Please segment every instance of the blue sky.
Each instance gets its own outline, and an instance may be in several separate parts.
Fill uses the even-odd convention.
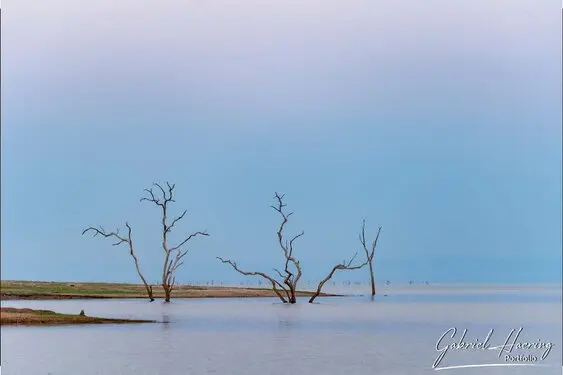
[[[138,200],[153,181],[176,183],[176,214],[188,208],[188,215],[172,235],[173,242],[186,233],[207,228],[211,237],[194,240],[187,260],[177,277],[180,282],[219,280],[237,283],[239,276],[214,258],[218,256],[236,259],[241,267],[269,271],[280,264],[281,254],[274,237],[280,219],[270,207],[275,190],[285,194],[289,210],[294,211],[287,233],[306,232],[296,247],[307,280],[318,280],[335,264],[361,250],[357,237],[362,218],[367,217],[368,234],[373,236],[379,223],[383,228],[375,263],[377,280],[486,283],[561,282],[561,31],[560,2],[528,0],[504,1],[319,1],[164,1],[158,2],[100,0],[96,2],[5,0],[2,11],[2,279],[113,281],[138,281],[126,248],[113,248],[107,240],[81,237],[82,228],[99,223],[111,230],[130,222],[142,269],[151,281],[157,282],[162,265],[158,208]],[[339,275],[339,279],[368,280],[367,270]]]

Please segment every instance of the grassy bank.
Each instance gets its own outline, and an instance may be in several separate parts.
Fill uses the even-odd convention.
[[[47,310],[20,309],[16,308],[4,307],[0,309],[0,325],[39,325],[43,326],[52,325],[92,324],[111,324],[134,323],[154,323],[153,321],[143,320],[116,319],[92,317],[78,314],[62,314]]]
[[[140,284],[108,283],[91,283],[57,282],[19,281],[4,280],[0,282],[0,299],[5,300],[36,299],[82,299],[105,298],[146,298],[146,292],[144,286]],[[183,285],[179,285],[174,288],[173,298],[234,298],[257,297],[277,297],[272,290],[255,288],[221,287],[207,287]],[[153,286],[155,298],[164,298],[163,290],[158,286]],[[310,296],[312,292],[298,292],[298,296]]]

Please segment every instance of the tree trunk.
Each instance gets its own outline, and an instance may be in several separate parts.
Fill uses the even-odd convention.
[[[371,262],[369,264],[371,283],[371,296],[375,296],[376,293],[375,288],[375,282],[374,277],[373,266]]]
[[[153,295],[152,286],[148,285],[148,284],[146,280],[142,274],[140,270],[137,258],[134,254],[132,250],[131,249],[131,254],[134,260],[135,265],[137,272],[143,283],[146,289],[149,300],[152,302],[154,301]]]
[[[315,300],[321,293],[322,288],[326,282],[327,281],[332,277],[333,271],[327,278],[323,280],[319,283],[315,292],[310,298],[308,302],[312,304]]]
[[[323,287],[326,282],[332,278],[337,269],[341,267],[346,267],[342,265],[336,265],[327,276],[327,277],[318,283],[317,289],[314,294],[310,297],[309,302],[309,303],[313,303],[316,298],[320,295]]]
[[[291,304],[295,304],[297,302],[296,299],[295,289],[293,287],[290,289],[290,293],[289,302]]]
[[[171,286],[165,283],[162,284],[164,290],[165,296],[165,302],[170,302],[171,296]]]
[[[150,286],[146,284],[145,283],[145,287],[147,291],[147,292],[150,302],[153,302],[154,300],[152,288],[152,286]]]

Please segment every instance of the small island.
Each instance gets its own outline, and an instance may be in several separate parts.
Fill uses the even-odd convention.
[[[85,315],[83,311],[78,314],[63,314],[48,310],[38,310],[26,308],[20,308],[2,307],[0,310],[0,325],[7,325],[43,326],[54,325],[109,324],[140,323],[154,323],[154,321],[146,320],[121,319],[92,317]]]

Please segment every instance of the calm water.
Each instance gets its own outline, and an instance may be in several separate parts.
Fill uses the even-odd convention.
[[[490,329],[495,329],[489,342],[491,347],[503,345],[511,330],[523,327],[518,342],[551,342],[555,344],[544,361],[539,360],[545,350],[514,350],[512,354],[532,354],[543,366],[447,368],[453,366],[483,364],[506,364],[504,357],[498,358],[498,350],[449,350],[440,364],[438,374],[561,374],[561,288],[460,289],[427,287],[423,288],[390,289],[373,301],[366,297],[343,297],[319,299],[319,304],[281,305],[274,299],[237,299],[177,300],[170,304],[152,303],[138,300],[6,301],[1,306],[41,308],[76,314],[82,309],[94,316],[142,318],[160,320],[160,324],[50,327],[3,327],[1,331],[2,375],[93,375],[148,374],[184,375],[188,374],[279,375],[425,374],[436,373],[432,365],[439,353],[436,349],[437,340],[453,326],[459,330],[453,339],[448,336],[442,341],[443,346],[458,341],[463,330],[468,329],[464,342],[484,341]]]

